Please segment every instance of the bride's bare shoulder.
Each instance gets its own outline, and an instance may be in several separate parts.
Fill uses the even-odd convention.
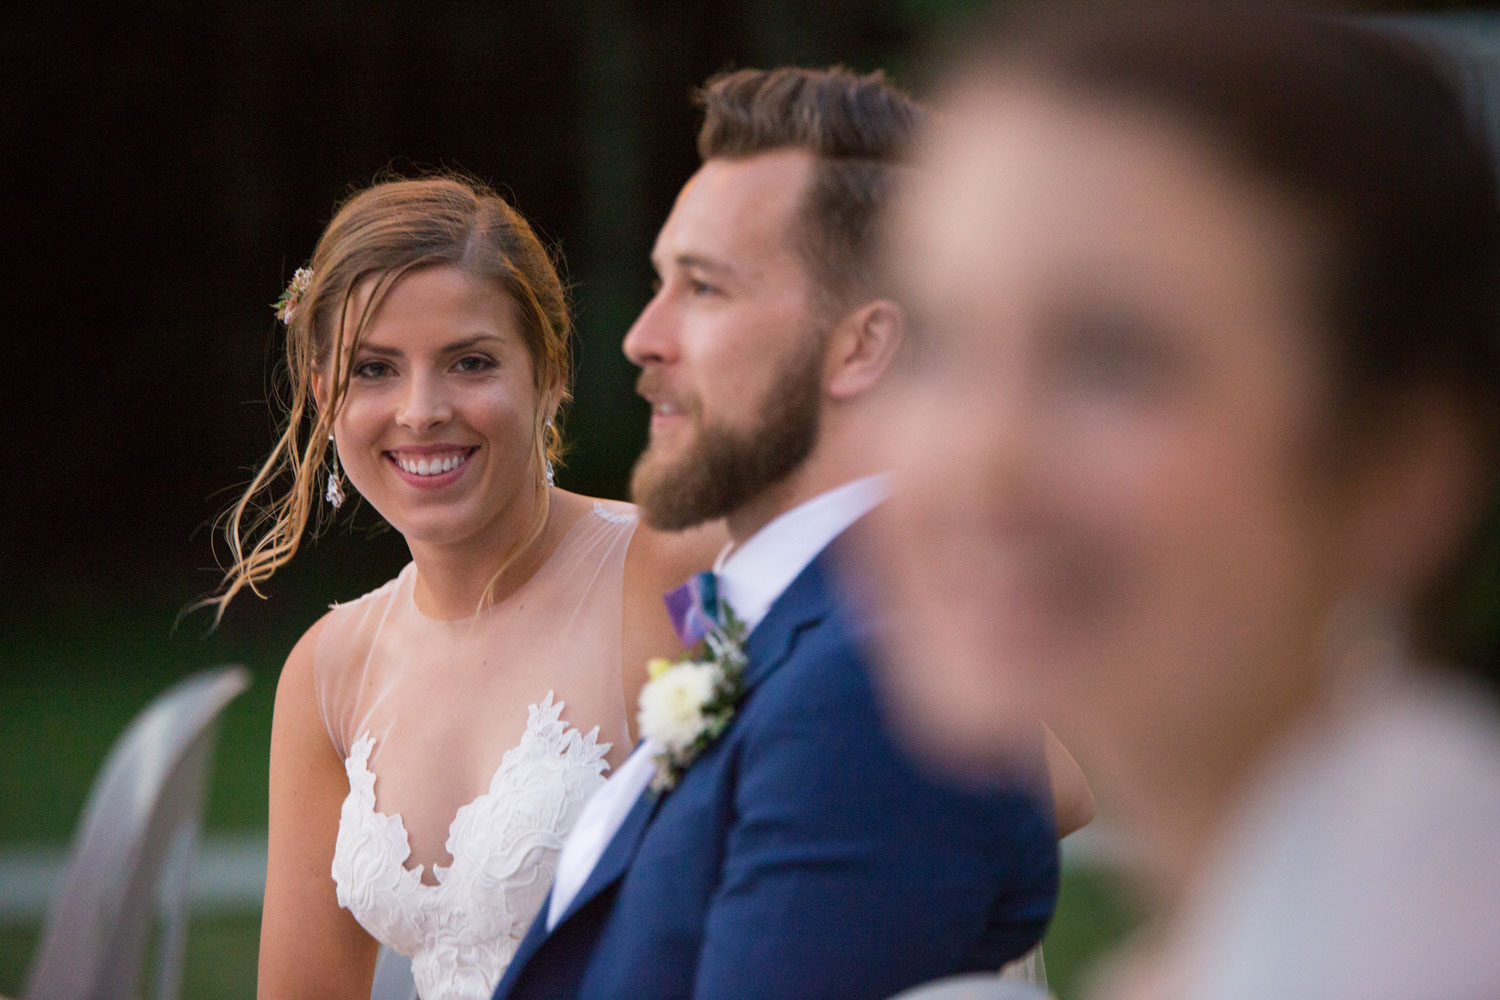
[[[331,612],[326,613],[308,628],[290,651],[277,679],[272,730],[273,750],[290,742],[307,747],[310,734],[318,729],[320,720],[315,673],[317,659],[316,651],[326,629]]]
[[[303,634],[293,647],[283,667],[278,686],[310,693],[327,686],[331,674],[340,673],[340,665],[362,662],[374,639],[379,623],[405,577],[412,569],[410,565],[400,574],[373,590],[351,600],[334,602]]]
[[[350,630],[351,618],[356,615],[359,601],[334,604],[307,629],[293,646],[281,671],[278,688],[304,686],[312,688],[314,674],[319,662],[319,652],[328,640]]]

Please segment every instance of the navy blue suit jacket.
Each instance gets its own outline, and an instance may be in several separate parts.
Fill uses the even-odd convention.
[[[547,933],[545,904],[496,990],[495,1000],[671,998],[881,998],[920,982],[956,972],[996,969],[1040,940],[1057,892],[1058,854],[1050,804],[1018,789],[973,795],[936,783],[891,743],[879,714],[860,644],[864,630],[831,585],[826,550],[787,589],[747,640],[747,694],[728,730],[690,767],[676,788],[660,797],[647,790],[633,808],[554,931]]]

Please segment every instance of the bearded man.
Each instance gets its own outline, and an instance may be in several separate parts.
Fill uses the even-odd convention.
[[[701,95],[707,114],[698,142],[704,163],[680,194],[651,254],[660,286],[623,342],[651,408],[650,442],[634,473],[633,494],[648,522],[673,530],[724,518],[732,540],[713,571],[668,599],[688,642],[707,636],[702,663],[659,669],[642,696],[642,743],[588,806],[563,850],[553,892],[494,995],[498,998],[877,998],[948,973],[997,969],[1040,940],[1058,889],[1056,833],[1036,735],[1036,763],[1009,787],[960,792],[921,772],[887,733],[866,666],[865,644],[877,626],[843,597],[833,569],[844,535],[884,497],[884,481],[866,466],[874,395],[902,341],[904,317],[876,278],[876,231],[919,122],[918,106],[878,75],[786,69],[732,72],[709,81]]]

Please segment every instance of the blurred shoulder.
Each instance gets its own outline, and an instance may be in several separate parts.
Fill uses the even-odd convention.
[[[669,532],[659,530],[642,521],[636,531],[627,555],[626,568],[627,581],[650,593],[658,595],[682,582],[694,573],[711,568],[715,558],[728,542],[728,532],[721,520],[681,531]]]

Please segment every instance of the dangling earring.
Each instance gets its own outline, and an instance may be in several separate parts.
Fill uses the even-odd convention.
[[[555,472],[553,464],[550,458],[544,458],[545,479],[549,487],[555,486]],[[550,431],[553,426],[553,418],[548,417],[545,424],[546,428]],[[544,442],[544,456],[546,446]]]
[[[329,433],[330,450],[332,457],[330,469],[328,473],[324,497],[325,501],[336,510],[341,507],[345,499],[345,494],[342,486],[338,455],[333,433]]]

